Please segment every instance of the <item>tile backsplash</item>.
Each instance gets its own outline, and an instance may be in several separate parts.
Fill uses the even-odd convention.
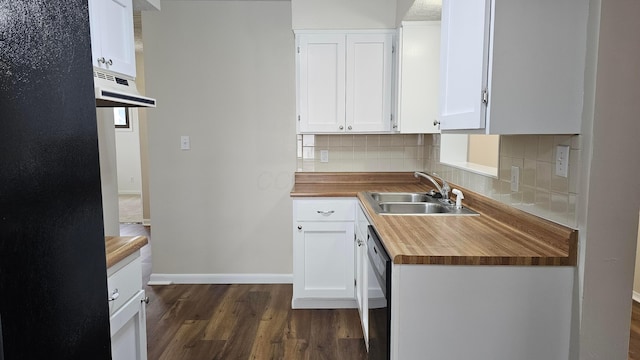
[[[411,171],[422,170],[424,166],[424,140],[427,136],[420,134],[403,135],[399,134],[371,135],[298,135],[297,171],[310,172],[348,172],[371,171]],[[321,151],[328,151],[328,162],[322,162]]]
[[[425,150],[425,171],[438,173],[446,180],[533,214],[571,227],[576,227],[576,203],[578,188],[578,168],[581,156],[580,135],[501,135],[499,170],[497,178],[487,176],[439,163],[440,147],[440,135],[433,135],[425,142],[429,144]],[[556,145],[570,145],[568,177],[555,176]],[[511,191],[511,166],[520,167],[519,191]]]
[[[576,205],[581,147],[579,135],[501,135],[498,177],[491,177],[440,163],[440,134],[430,135],[415,134],[407,135],[384,135],[298,135],[297,164],[297,171],[306,172],[410,171],[422,170],[437,173],[448,181],[538,216],[572,227],[576,227]],[[568,178],[555,176],[555,159],[556,145],[570,145]],[[519,191],[511,191],[511,179],[510,175],[512,165],[520,168]],[[328,162],[321,162],[321,150],[328,150]]]

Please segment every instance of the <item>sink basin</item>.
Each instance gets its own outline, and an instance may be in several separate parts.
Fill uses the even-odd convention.
[[[418,202],[429,202],[435,200],[430,196],[425,193],[416,193],[394,192],[380,193],[373,192],[369,194],[376,201],[380,203],[385,202],[411,202],[409,203]]]
[[[422,203],[394,202],[378,203],[380,209],[379,214],[399,214],[422,215],[479,215],[475,212],[466,208],[457,209],[455,206],[446,205],[435,203],[430,203],[426,202]]]
[[[433,203],[414,203],[390,202],[388,203],[379,203],[380,208],[382,213],[405,213],[418,214],[422,213],[427,214],[448,213],[448,207],[439,204]]]
[[[432,216],[437,215],[479,215],[478,213],[467,208],[457,208],[452,201],[448,200],[437,199],[426,193],[390,192],[367,192],[365,197],[377,214],[384,215],[428,215]]]

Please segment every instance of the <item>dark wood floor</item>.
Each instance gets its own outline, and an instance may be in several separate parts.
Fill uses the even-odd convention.
[[[632,315],[630,333],[630,339],[628,359],[631,360],[640,360],[640,305],[637,301],[633,301],[632,310]]]
[[[147,309],[148,360],[190,360],[222,359],[227,360],[256,359],[260,360],[277,359],[293,360],[298,359],[354,360],[367,358],[357,310],[353,309],[329,310],[291,310],[292,285],[288,284],[278,285],[234,285],[189,285],[147,286],[145,290],[150,299]],[[149,229],[135,224],[122,224],[121,235],[150,235]],[[151,271],[150,264],[151,251],[148,245],[141,249],[143,260],[143,282],[147,282]]]

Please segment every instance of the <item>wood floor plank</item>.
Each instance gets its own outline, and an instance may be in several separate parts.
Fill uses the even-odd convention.
[[[309,342],[305,339],[283,339],[284,351],[284,359],[289,360],[310,360]]]
[[[227,341],[219,340],[199,340],[185,355],[184,359],[215,360],[222,360],[221,355],[223,349]]]
[[[288,318],[288,313],[287,300],[291,298],[291,293],[287,291],[290,287],[283,285],[272,285],[272,289],[269,300],[264,311],[259,325],[256,334],[251,353],[251,359],[284,359],[284,347],[283,340]]]
[[[640,304],[634,300],[632,303],[631,319],[630,334],[629,345],[628,360],[640,360]]]
[[[232,330],[233,334],[227,341],[221,355],[222,359],[249,359],[259,324],[269,299],[269,293],[261,291],[249,291],[241,298],[236,303],[236,312],[238,316],[236,321]]]
[[[179,328],[175,335],[162,354],[159,358],[159,360],[167,360],[182,359],[186,358],[189,353],[190,349],[194,348],[201,339],[208,322],[207,320],[185,320]]]
[[[312,316],[313,310],[305,309],[297,309],[295,310],[289,310],[289,316],[287,326],[285,330],[285,338],[290,339],[304,339],[309,340],[311,332]]]
[[[312,320],[313,326],[311,327],[310,346],[311,355],[309,359],[316,360],[332,360],[339,359],[337,355],[337,318],[335,310],[326,310],[315,310],[312,314]]]
[[[233,285],[229,285],[223,295],[223,297],[218,306],[214,309],[213,314],[205,331],[204,340],[228,340],[238,318],[236,301],[249,290],[247,286]]]
[[[351,309],[336,309],[337,329],[337,337],[340,339],[359,339],[364,342],[359,315],[357,312],[351,311]]]
[[[353,338],[339,338],[338,341],[337,353],[338,359],[361,360],[367,360],[366,351],[366,346],[363,339]]]

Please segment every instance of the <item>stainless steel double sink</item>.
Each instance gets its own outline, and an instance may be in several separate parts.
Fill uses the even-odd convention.
[[[377,214],[384,215],[446,215],[469,216],[480,215],[476,212],[464,207],[459,208],[455,206],[455,203],[450,200],[446,200],[434,197],[432,193],[389,192],[366,192],[364,196]]]

